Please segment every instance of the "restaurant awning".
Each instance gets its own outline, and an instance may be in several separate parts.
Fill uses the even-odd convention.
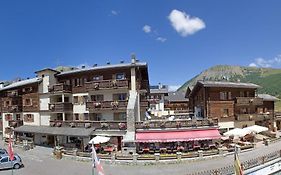
[[[89,128],[90,129],[82,128],[77,128],[63,127],[59,127],[41,126],[32,126],[25,125],[18,127],[13,131],[20,133],[30,133],[41,134],[52,135],[69,136],[86,137],[90,136],[93,131],[93,129]]]
[[[206,129],[204,130],[199,130],[179,131],[170,131],[150,132],[140,132],[136,133],[136,142],[170,142],[185,141],[204,140],[220,139],[222,137],[217,129]]]

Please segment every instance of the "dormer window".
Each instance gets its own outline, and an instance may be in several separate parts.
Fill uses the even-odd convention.
[[[103,76],[101,76],[97,75],[99,76],[94,76],[93,79],[93,81],[96,81],[103,80]]]
[[[117,73],[115,79],[118,80],[124,80],[125,78],[125,73]]]

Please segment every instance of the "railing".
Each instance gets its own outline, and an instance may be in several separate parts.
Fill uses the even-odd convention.
[[[129,84],[128,80],[98,80],[100,81],[96,81],[86,82],[85,84],[85,88],[89,91],[104,89],[108,89],[125,88],[129,88]]]
[[[19,95],[17,91],[8,91],[6,94],[7,97],[18,97]]]
[[[10,120],[8,123],[8,125],[11,127],[15,127],[13,128],[18,127],[23,125],[23,120]]]
[[[136,129],[158,129],[163,128],[161,129],[168,128],[194,128],[208,126],[206,127],[212,126],[216,126],[218,125],[218,121],[216,120],[192,120],[180,119],[182,120],[170,121],[162,120],[146,121],[136,122]]]
[[[126,121],[66,121],[54,120],[50,120],[50,126],[55,127],[70,127],[87,128],[92,128],[106,130],[125,130],[127,127]]]
[[[141,81],[137,81],[137,89],[143,90],[147,90],[149,85],[148,86],[148,81],[147,80],[143,80]]]
[[[237,106],[252,105],[263,105],[263,100],[262,98],[254,97],[236,97],[236,104]]]
[[[149,102],[147,101],[141,101],[140,103],[140,107],[149,107]]]
[[[49,86],[49,91],[50,93],[63,92],[71,92],[71,87],[72,86],[68,85],[62,83],[60,84],[56,84],[50,87]]]
[[[125,100],[123,101],[107,101],[95,102],[89,101],[91,102],[86,102],[86,109],[87,107],[90,111],[93,110],[110,109],[126,109],[127,107],[128,102]]]
[[[72,111],[73,109],[73,104],[71,103],[57,102],[59,103],[53,103],[49,104],[49,110],[53,112],[65,112]]]
[[[21,112],[22,110],[22,106],[17,105],[14,105],[10,106],[2,107],[2,111],[5,112],[11,112],[9,113],[17,112]]]
[[[38,111],[39,110],[39,106],[37,105],[32,105],[28,106],[24,105],[23,108],[23,112],[24,112]]]
[[[235,117],[231,116],[232,117],[222,117],[218,119],[220,123],[221,122],[232,122],[230,121],[234,122],[235,121]]]
[[[248,169],[262,165],[273,160],[281,157],[281,150],[278,150],[262,156],[245,161],[241,162],[241,164],[243,168],[244,171]],[[195,173],[191,174],[194,175],[216,174],[219,175],[230,174],[234,174],[234,167],[233,165],[229,165],[221,168],[209,170],[199,171]]]
[[[241,121],[261,121],[271,119],[273,119],[273,115],[271,114],[236,114],[236,120]]]

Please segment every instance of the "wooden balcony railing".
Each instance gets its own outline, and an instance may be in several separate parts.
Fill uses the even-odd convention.
[[[216,120],[195,120],[197,121],[192,120],[180,119],[182,120],[169,121],[163,120],[145,121],[140,122],[136,122],[136,129],[153,129],[176,128],[189,128],[204,127],[208,127],[212,126],[216,127],[218,125],[218,121]]]
[[[236,120],[239,121],[262,121],[264,120],[273,119],[273,114],[236,114]]]
[[[9,127],[14,127],[15,128],[23,125],[23,120],[10,120],[8,123]]]
[[[23,112],[32,112],[39,111],[39,106],[37,105],[32,105],[28,106],[24,105],[23,108]]]
[[[8,106],[2,107],[2,112],[7,112],[11,113],[18,112],[22,112],[22,106],[20,105],[11,105],[13,106]]]
[[[18,91],[8,91],[6,94],[7,97],[18,97],[19,96]]]
[[[53,103],[49,104],[49,110],[53,112],[71,112],[73,109],[73,104],[71,103],[57,102],[59,103]]]
[[[128,104],[128,102],[126,101],[107,101],[95,102],[91,101],[86,103],[86,108],[90,110],[90,111],[94,110],[109,109],[126,109]]]
[[[263,100],[262,98],[254,97],[236,97],[236,106],[240,106],[251,105],[257,106],[258,105],[263,105]]]
[[[106,130],[126,130],[127,126],[126,121],[64,121],[54,120],[50,120],[50,126],[55,127],[70,127],[87,128],[92,128]]]
[[[140,107],[149,107],[149,102],[147,101],[140,101]]]
[[[61,84],[56,84],[50,87],[49,86],[49,91],[50,93],[65,92],[71,92],[71,86],[69,85],[64,84],[60,83]]]
[[[86,90],[90,91],[94,91],[102,89],[110,89],[123,88],[127,88],[127,89],[129,88],[129,84],[128,80],[98,80],[100,81],[96,81],[86,82],[85,85]]]

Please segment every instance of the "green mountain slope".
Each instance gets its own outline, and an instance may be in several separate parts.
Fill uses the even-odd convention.
[[[263,68],[248,67],[236,66],[223,65],[219,65],[210,68],[202,72],[201,73],[190,80],[189,80],[177,90],[180,91],[184,91],[189,86],[194,86],[197,81],[200,80],[204,80],[202,79],[213,81],[229,81],[238,82],[236,81],[254,83],[259,85],[263,88],[258,89],[258,93],[265,93],[281,98],[281,69]]]

